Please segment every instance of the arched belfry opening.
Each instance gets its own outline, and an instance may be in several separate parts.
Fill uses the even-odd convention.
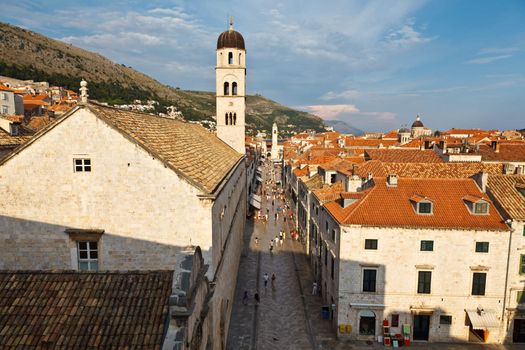
[[[237,91],[237,82],[233,82],[232,85],[232,95],[236,95],[238,94]]]
[[[234,53],[230,52],[228,54],[228,64],[232,65],[233,63],[233,54]]]
[[[224,84],[224,93],[222,94],[226,95],[229,95],[229,84],[230,83],[226,82]]]
[[[237,117],[235,112],[233,115],[233,125],[236,125],[236,119]]]
[[[228,113],[225,113],[225,125],[228,125]]]

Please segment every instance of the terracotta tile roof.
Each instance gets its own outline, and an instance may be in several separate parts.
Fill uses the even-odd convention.
[[[0,349],[34,349],[38,348],[69,349],[161,349],[164,335],[165,322],[168,315],[168,302],[171,292],[173,271],[132,272],[79,272],[1,271],[0,276]]]
[[[457,129],[453,128],[443,133],[444,134],[467,134],[471,135],[482,134],[488,134],[488,132],[484,130],[478,129]]]
[[[213,193],[234,166],[243,156],[200,125],[138,112],[128,111],[91,103],[87,106],[93,113],[135,141],[142,147],[156,156],[180,175],[184,177],[207,193]]]
[[[11,121],[12,122],[17,122],[21,123],[23,121],[24,117],[20,115],[2,115],[0,118]]]
[[[370,139],[356,138],[352,139],[347,137],[345,140],[345,147],[360,148],[372,148],[387,147],[394,146],[398,144],[397,140]]]
[[[6,86],[2,84],[0,84],[0,91],[2,91],[15,92],[10,88],[9,88]]]
[[[0,146],[11,146],[11,148],[13,148],[19,145],[23,144],[31,139],[33,135],[33,133],[20,126],[19,131],[19,135],[15,136],[12,136],[4,130],[0,128]]]
[[[303,182],[308,189],[311,190],[315,189],[322,188],[323,184],[323,178],[322,176],[318,174],[314,174],[313,176],[307,179],[304,179]]]
[[[334,201],[325,204],[326,208],[330,211],[336,220],[343,224],[355,224],[369,226],[392,227],[433,228],[466,229],[505,230],[508,229],[495,207],[490,204],[489,215],[475,215],[471,214],[463,198],[468,195],[481,197],[491,204],[490,200],[486,194],[481,193],[473,179],[422,179],[400,178],[396,187],[390,187],[386,185],[386,177],[374,178],[374,184],[366,193],[362,199],[353,203],[346,208],[342,208],[340,204]],[[418,215],[414,209],[414,205],[411,200],[416,195],[420,198],[426,198],[433,202],[433,215]]]
[[[444,163],[441,157],[437,155],[434,151],[430,150],[423,150],[401,149],[370,149],[365,151],[365,159],[375,160],[379,160],[383,162],[402,163]]]
[[[475,153],[482,155],[482,161],[498,161],[502,162],[509,161],[521,162],[525,162],[525,143],[500,143],[498,152],[491,147],[487,145],[479,145],[479,151]]]
[[[415,148],[420,149],[423,144],[423,141],[419,138],[415,138],[417,139],[413,139],[407,143],[400,146],[402,148]]]
[[[295,168],[293,171],[296,177],[300,177],[308,175],[308,166],[301,168]]]
[[[357,170],[357,174],[363,178],[367,177],[370,171],[374,176],[384,177],[390,174],[396,174],[402,177],[427,178],[468,178],[478,173],[483,170],[490,174],[503,174],[503,164],[477,163],[473,162],[461,163],[385,163],[375,160],[360,164]]]
[[[25,125],[28,128],[35,131],[38,131],[42,129],[46,126],[53,122],[55,119],[51,118],[48,116],[32,116],[29,120]]]
[[[340,195],[344,190],[344,186],[342,182],[338,181],[331,185],[326,185],[321,188],[313,190],[314,195],[318,198],[320,202],[333,201],[338,199],[341,198]]]
[[[490,192],[502,208],[509,214],[512,219],[525,220],[525,189],[523,189],[523,195],[518,188],[524,188],[525,184],[525,175],[489,175],[488,180],[488,187]]]

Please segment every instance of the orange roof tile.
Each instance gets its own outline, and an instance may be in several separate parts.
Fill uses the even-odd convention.
[[[357,138],[353,139],[349,138],[345,138],[345,147],[373,148],[386,147],[394,146],[398,144],[398,140],[391,140],[371,139],[367,139]]]
[[[525,220],[525,175],[489,175],[488,180],[488,188],[493,197],[511,218],[517,220]]]
[[[501,162],[508,161],[525,162],[525,143],[500,143],[498,152],[491,147],[487,145],[479,145],[479,151],[475,153],[482,155],[482,161],[492,161]]]
[[[486,194],[482,193],[472,179],[427,179],[399,178],[397,187],[386,186],[386,178],[376,178],[372,187],[368,189],[362,199],[351,204],[346,209],[334,200],[324,205],[340,224],[387,227],[434,228],[461,229],[508,230],[503,220]],[[491,205],[488,215],[472,215],[463,200],[466,195],[480,196]],[[417,214],[410,199],[416,194],[431,200],[433,204],[433,213],[429,215],[421,215]]]
[[[430,150],[423,150],[401,149],[370,149],[365,151],[365,159],[375,160],[379,160],[383,162],[408,163],[443,163],[442,158],[437,155],[434,151]]]

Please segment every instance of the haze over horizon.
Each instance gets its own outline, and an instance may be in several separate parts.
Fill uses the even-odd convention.
[[[249,94],[258,93],[292,107],[311,112],[324,118],[342,120],[360,129],[384,131],[412,123],[418,113],[425,125],[435,130],[458,128],[513,129],[525,126],[525,2],[516,0],[502,2],[486,1],[467,2],[454,0],[432,1],[409,0],[403,1],[331,1],[330,5],[299,1],[216,1],[203,3],[191,1],[87,1],[73,3],[61,0],[39,1],[19,0],[2,4],[1,21],[26,28],[100,54],[152,76],[161,82],[184,89],[213,91],[215,87],[215,46],[218,35],[227,28],[228,15],[234,15],[234,26],[244,37],[247,50],[247,89]]]

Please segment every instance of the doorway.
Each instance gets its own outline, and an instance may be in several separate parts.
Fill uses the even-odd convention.
[[[416,340],[428,341],[429,336],[430,316],[431,315],[414,315],[414,322],[413,339]]]
[[[516,343],[525,343],[525,319],[515,319],[514,321],[513,336],[513,342]]]

